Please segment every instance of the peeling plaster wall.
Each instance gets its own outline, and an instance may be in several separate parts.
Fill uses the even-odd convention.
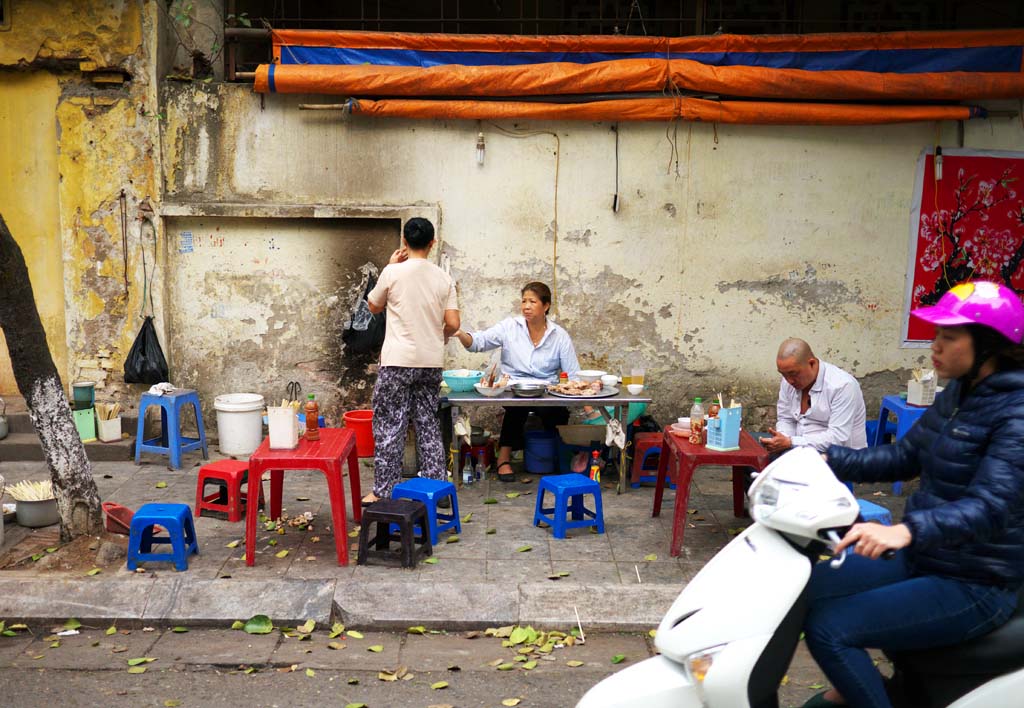
[[[20,188],[38,202],[13,207],[41,211],[32,234],[21,228],[13,232],[31,262],[41,251],[61,263],[55,288],[53,273],[38,279],[32,271],[36,301],[46,323],[51,350],[65,386],[75,379],[97,380],[99,399],[120,401],[126,409],[135,403],[138,389],[123,384],[122,365],[141,322],[138,318],[143,299],[143,246],[150,270],[162,256],[160,222],[153,218],[159,199],[159,125],[152,54],[156,47],[157,5],[136,0],[73,3],[11,2],[11,28],[0,43],[0,72],[12,80],[0,80],[0,104],[9,103],[27,124],[48,124],[49,146],[41,143],[34,159],[43,164],[51,161],[56,169],[36,175],[26,165]],[[46,101],[17,93],[26,81],[52,87]],[[52,225],[45,216],[51,192],[55,211]],[[156,290],[154,301],[158,314],[162,312],[162,291]],[[54,314],[50,297],[60,299],[59,314]],[[122,220],[120,196],[123,189],[125,212]],[[5,347],[0,354],[0,370],[6,360]],[[125,263],[123,238],[127,240],[127,269]],[[24,160],[16,151],[13,160]]]
[[[169,301],[176,304],[169,311],[168,352],[174,384],[198,389],[208,420],[215,420],[214,397],[224,393],[249,392],[262,394],[269,403],[280,402],[290,381],[299,381],[304,396],[315,392],[323,413],[339,426],[341,411],[350,405],[368,406],[372,389],[371,358],[344,356],[339,335],[364,290],[369,273],[378,274],[400,241],[398,220],[360,219],[268,219],[264,218],[182,217],[168,219],[169,248]]]
[[[312,97],[267,96],[264,103],[245,86],[169,86],[167,93],[167,198],[181,203],[258,202],[262,204],[425,204],[438,206],[444,215],[443,246],[460,286],[464,328],[481,328],[515,312],[521,285],[531,280],[556,281],[558,318],[573,336],[582,365],[617,371],[628,365],[645,364],[657,414],[665,420],[687,410],[691,397],[721,391],[747,404],[749,423],[760,424],[773,417],[778,380],[773,361],[777,345],[786,336],[806,337],[819,355],[860,377],[870,408],[907,379],[907,368],[926,363],[925,351],[899,348],[914,168],[920,150],[936,141],[936,124],[858,127],[775,127],[681,124],[676,132],[662,125],[620,124],[620,210],[611,211],[615,183],[614,136],[608,124],[533,124],[500,126],[543,133],[513,137],[485,122],[486,158],[482,168],[474,160],[477,124],[466,122],[379,120],[297,108]],[[1021,149],[1024,139],[1020,120],[997,119],[967,123],[964,144],[972,147]],[[485,357],[450,349],[450,366],[478,366]],[[942,144],[955,145],[955,125],[941,127]],[[556,273],[554,177],[559,168]]]

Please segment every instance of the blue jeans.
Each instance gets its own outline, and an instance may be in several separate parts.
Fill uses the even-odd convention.
[[[881,676],[865,648],[905,651],[954,644],[988,633],[1006,622],[1016,607],[1017,592],[993,586],[975,584],[933,575],[913,575],[908,567],[906,552],[900,551],[893,560],[873,560],[851,554],[840,569],[834,570],[826,563],[820,563],[813,569],[808,588],[809,612],[805,622],[805,636],[808,648],[822,670],[849,705],[858,708],[891,707]]]

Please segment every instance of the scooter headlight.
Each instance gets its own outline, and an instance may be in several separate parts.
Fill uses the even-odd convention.
[[[685,667],[688,675],[694,685],[701,689],[704,681],[713,664],[716,655],[720,653],[725,647],[725,645],[721,645],[691,654],[686,658]]]

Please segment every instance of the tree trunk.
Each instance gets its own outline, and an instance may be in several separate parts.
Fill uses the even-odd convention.
[[[100,499],[90,464],[79,436],[60,379],[49,350],[45,333],[37,309],[25,261],[20,248],[0,214],[0,326],[6,338],[15,380],[28,406],[31,420],[40,438],[50,472],[60,517],[61,541],[68,541],[77,536],[100,533],[102,525]]]

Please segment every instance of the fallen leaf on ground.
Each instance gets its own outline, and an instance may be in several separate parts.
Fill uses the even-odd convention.
[[[346,645],[340,642],[331,642],[327,645],[329,649],[336,650],[341,650],[346,648]]]
[[[305,633],[310,633],[314,630],[315,626],[315,621],[310,619],[300,626],[298,628],[299,631]]]
[[[127,673],[134,674],[141,674],[146,672],[146,667],[142,666],[132,666],[127,669]]]
[[[315,672],[314,670],[310,668],[306,668],[305,673],[307,677],[313,677],[315,676]]]
[[[106,635],[111,635],[116,634],[117,630],[116,626],[112,626],[108,628],[105,632]]]
[[[167,708],[175,708],[183,703],[179,700],[173,699],[168,699],[163,702],[163,705]]]
[[[159,489],[165,488],[167,487],[167,483],[163,481],[161,481],[156,483],[155,487]]]
[[[814,683],[807,686],[811,689],[817,690],[825,687],[824,684],[820,683]]]
[[[449,686],[448,682],[444,681],[438,681],[430,685],[431,689],[436,690],[444,689]]]
[[[483,504],[497,504],[498,500],[495,498],[487,498],[483,500]]]
[[[486,535],[492,535],[496,534],[496,528],[489,528],[485,531]]]
[[[367,708],[366,704],[364,703],[349,703],[345,705],[345,708]]]
[[[150,657],[140,657],[136,658],[128,659],[127,662],[129,666],[135,666],[147,663],[151,663],[157,659]]]
[[[509,698],[501,700],[503,706],[513,707],[519,705],[522,699],[516,698]]]
[[[646,561],[656,561],[657,559],[657,554],[649,554],[644,557],[645,562]]]
[[[82,625],[80,621],[75,618],[68,618],[63,625],[64,628],[70,630],[75,629],[79,629]],[[11,629],[21,629],[28,628],[25,625],[12,625]]]
[[[371,652],[378,653],[382,652],[384,647],[382,646],[384,645],[372,645],[368,647],[367,646],[367,650]]]
[[[251,634],[268,634],[273,630],[273,626],[269,617],[265,615],[256,615],[248,620],[243,626],[244,632]]]
[[[237,620],[232,623],[231,628],[233,630],[239,630],[244,629],[245,623],[239,620]]]
[[[611,660],[611,664],[617,664],[621,663],[625,660],[626,656],[622,654],[618,654],[613,656]]]
[[[465,515],[462,519],[463,524],[464,523],[468,523],[472,520],[473,514],[473,512],[469,512],[469,513]]]
[[[363,639],[365,635],[355,630],[350,630],[347,632],[347,636],[356,639]]]
[[[515,663],[511,662],[507,662],[509,663],[504,663],[497,666],[498,671],[505,671],[510,670],[515,668]]]
[[[460,541],[460,537],[457,535],[451,535],[446,539],[446,543],[457,543]]]
[[[88,576],[94,576],[102,572],[102,569],[98,568],[94,568],[92,569],[85,574]]]
[[[537,660],[530,660],[523,664],[522,668],[525,670],[531,670],[536,667],[538,663]]]
[[[234,541],[227,543],[225,547],[230,548],[235,548],[239,546],[240,542],[240,540],[234,540]]]
[[[329,638],[334,638],[338,636],[344,632],[345,628],[344,624],[335,622],[332,626],[330,631]]]
[[[398,679],[397,675],[389,671],[379,671],[378,674],[378,679],[383,681],[392,682],[397,681]]]
[[[429,558],[428,558],[423,561],[425,564],[429,564],[433,565],[438,563],[438,559],[435,557],[431,557]]]
[[[274,555],[278,558],[284,558],[288,555],[289,551],[286,549],[278,552]]]
[[[350,678],[346,681],[348,685],[358,685],[359,683],[359,679],[357,678]]]
[[[529,552],[532,551],[532,546],[528,545],[524,545],[516,549],[516,551],[521,553],[525,552]]]
[[[570,660],[566,662],[567,666],[575,668],[584,665],[584,662],[577,660]]]
[[[424,635],[426,631],[424,626],[413,626],[408,628],[407,629],[407,634],[415,634]]]

